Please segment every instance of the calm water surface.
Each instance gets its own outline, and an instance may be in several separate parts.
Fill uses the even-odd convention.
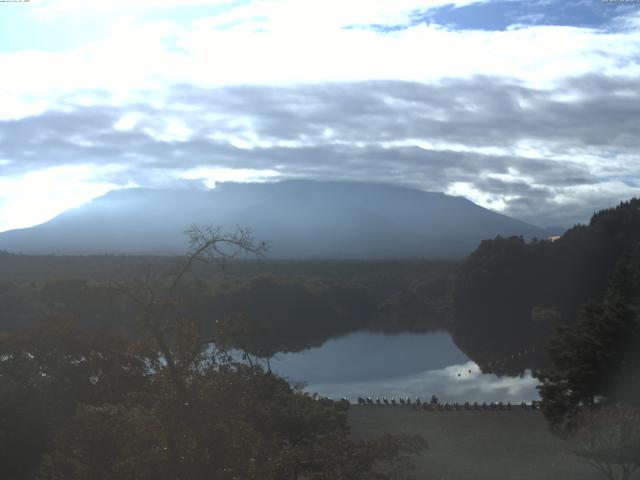
[[[278,354],[271,362],[272,370],[294,382],[305,384],[305,391],[335,398],[348,397],[353,403],[358,396],[385,397],[406,397],[428,399],[433,393],[443,401],[455,402],[473,401],[484,402],[496,401],[511,402],[531,401],[539,398],[536,388],[537,382],[528,372],[522,377],[498,377],[494,375],[481,373],[478,366],[457,348],[447,333],[385,335],[377,333],[359,332],[331,340],[320,347],[297,353]]]

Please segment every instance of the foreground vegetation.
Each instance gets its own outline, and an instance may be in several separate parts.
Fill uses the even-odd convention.
[[[65,315],[0,337],[0,461],[5,479],[284,479],[395,478],[400,459],[425,447],[420,436],[385,436],[375,441],[352,441],[346,419],[347,404],[309,397],[260,367],[235,361],[213,341],[225,337],[225,330],[191,315],[180,285],[190,274],[193,263],[210,255],[219,259],[225,247],[258,254],[263,253],[246,231],[229,236],[215,229],[191,230],[192,251],[166,284],[149,281],[116,284],[113,288],[129,299],[136,312],[134,334],[126,336],[76,327]]]
[[[421,450],[423,443],[419,437],[386,436],[370,441],[351,441],[346,416],[348,406],[340,402],[312,398],[294,389],[282,379],[265,373],[261,368],[232,362],[221,353],[213,350],[200,350],[195,354],[177,339],[170,341],[174,367],[169,367],[152,341],[131,343],[119,338],[85,334],[64,323],[54,322],[25,334],[4,335],[0,340],[3,355],[0,364],[0,461],[3,479],[201,479],[394,478],[394,464],[401,455]]]

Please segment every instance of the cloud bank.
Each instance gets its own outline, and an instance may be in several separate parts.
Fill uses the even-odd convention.
[[[484,206],[539,225],[570,225],[588,220],[590,212],[638,194],[640,174],[638,119],[640,115],[640,8],[599,2],[568,2],[442,1],[319,2],[308,0],[154,2],[153,10],[142,2],[133,7],[124,2],[89,4],[72,0],[43,0],[18,12],[21,20],[44,31],[62,26],[70,12],[96,26],[95,38],[38,49],[16,34],[10,39],[13,50],[0,52],[0,230],[37,223],[108,190],[133,186],[171,186],[190,180],[213,186],[216,180],[265,180],[299,178],[380,181],[464,196]]]

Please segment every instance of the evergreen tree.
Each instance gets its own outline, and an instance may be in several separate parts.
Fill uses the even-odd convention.
[[[570,433],[576,426],[576,416],[586,408],[592,408],[598,403],[621,404],[640,406],[640,318],[639,314],[640,296],[640,244],[632,253],[624,256],[610,279],[610,286],[602,302],[589,304],[582,309],[579,321],[575,325],[561,327],[549,344],[548,351],[552,366],[536,374],[542,383],[539,388],[543,403],[543,410],[553,429],[559,433]]]

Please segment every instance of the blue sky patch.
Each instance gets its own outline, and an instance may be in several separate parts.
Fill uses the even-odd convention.
[[[537,1],[509,0],[499,0],[458,7],[447,5],[422,12],[416,12],[412,21],[412,25],[424,23],[441,25],[460,30],[470,30],[503,31],[514,25],[547,25],[568,26],[588,28],[607,28],[609,23],[615,18],[640,9],[640,4],[613,2],[605,2],[601,0],[541,0]]]

